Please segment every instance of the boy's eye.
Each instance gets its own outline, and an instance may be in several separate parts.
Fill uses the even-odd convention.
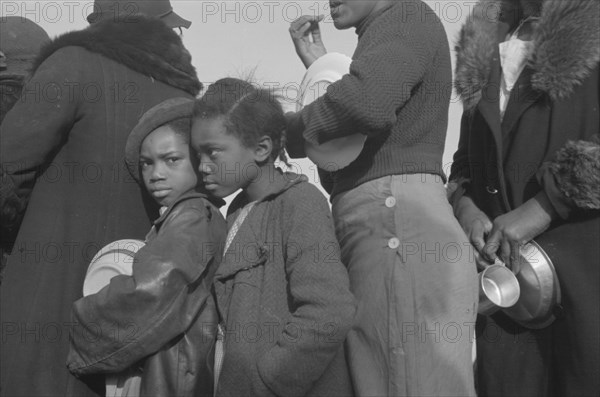
[[[201,152],[197,152],[196,157],[197,155],[198,160],[202,160],[202,155],[205,154],[209,156],[210,157],[214,157],[219,151],[218,149],[212,148],[209,148],[205,149]]]
[[[213,159],[219,155],[223,150],[219,148],[204,148],[202,149],[196,153],[196,156],[199,161],[203,161],[202,156],[205,155],[212,159]]]

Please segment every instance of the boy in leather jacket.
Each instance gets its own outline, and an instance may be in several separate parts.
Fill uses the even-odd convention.
[[[160,215],[146,238],[146,245],[137,252],[134,258],[132,276],[116,276],[99,292],[76,301],[73,308],[74,324],[67,366],[74,375],[97,373],[117,373],[134,366],[142,369],[140,395],[191,396],[212,395],[212,348],[216,333],[216,311],[210,288],[215,270],[221,259],[221,247],[226,235],[225,221],[217,208],[198,187],[198,162],[190,150],[189,141],[193,100],[186,98],[174,98],[163,102],[145,113],[129,136],[126,148],[127,166],[136,180],[142,181],[148,192],[161,206]]]

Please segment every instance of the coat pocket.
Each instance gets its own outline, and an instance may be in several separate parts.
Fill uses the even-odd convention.
[[[269,258],[269,250],[266,244],[256,243],[251,243],[234,249],[230,249],[224,256],[221,264],[215,275],[215,280],[225,282],[229,279],[233,278],[234,284],[241,280],[252,279],[255,272],[254,269],[262,267],[266,264]]]

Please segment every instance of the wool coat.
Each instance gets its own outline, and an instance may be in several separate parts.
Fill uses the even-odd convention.
[[[491,10],[506,12],[507,2],[484,0],[474,7],[473,14],[462,30],[457,49],[456,86],[465,107],[459,147],[455,155],[450,181],[458,187],[452,200],[466,193],[491,220],[514,209],[544,191],[558,215],[547,230],[535,238],[552,260],[557,272],[562,294],[562,305],[555,308],[559,319],[543,330],[528,330],[518,325],[501,312],[478,320],[478,391],[480,395],[594,395],[600,390],[600,344],[598,338],[600,334],[600,181],[600,95],[599,72],[600,49],[599,6],[596,1],[543,0],[537,28],[533,35],[534,48],[512,91],[502,121],[499,108],[499,94],[501,71],[498,44],[505,40],[511,24],[489,17]]]
[[[0,129],[2,171],[0,202],[3,220],[27,206],[12,254],[9,258],[1,290],[2,325],[7,331],[1,347],[1,394],[13,396],[70,396],[103,395],[104,377],[77,379],[67,371],[65,363],[69,346],[69,333],[74,326],[70,316],[72,303],[82,297],[82,285],[89,262],[100,248],[113,241],[126,238],[143,239],[158,213],[158,207],[128,172],[124,161],[127,136],[144,112],[169,97],[194,97],[201,88],[189,55],[176,33],[159,20],[140,17],[135,23],[106,20],[79,31],[65,34],[43,48],[20,100],[7,115]]]
[[[217,306],[224,331],[224,358],[216,390],[217,396],[352,396],[353,392],[343,347],[343,342],[351,326],[355,310],[355,302],[350,291],[347,271],[340,259],[340,252],[326,198],[303,176],[287,172],[288,183],[279,191],[257,202],[242,224],[223,257],[222,263],[216,272],[214,284]],[[233,222],[247,201],[243,193],[231,204],[228,221]]]

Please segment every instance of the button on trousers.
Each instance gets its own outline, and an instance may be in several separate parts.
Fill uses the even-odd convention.
[[[347,348],[355,392],[360,396],[474,396],[472,348],[477,308],[478,291],[477,276],[472,247],[453,214],[447,199],[443,182],[439,176],[426,174],[383,176],[334,197],[332,208],[337,234],[342,250],[342,259],[348,268],[352,290],[358,301],[356,322],[347,339]]]

